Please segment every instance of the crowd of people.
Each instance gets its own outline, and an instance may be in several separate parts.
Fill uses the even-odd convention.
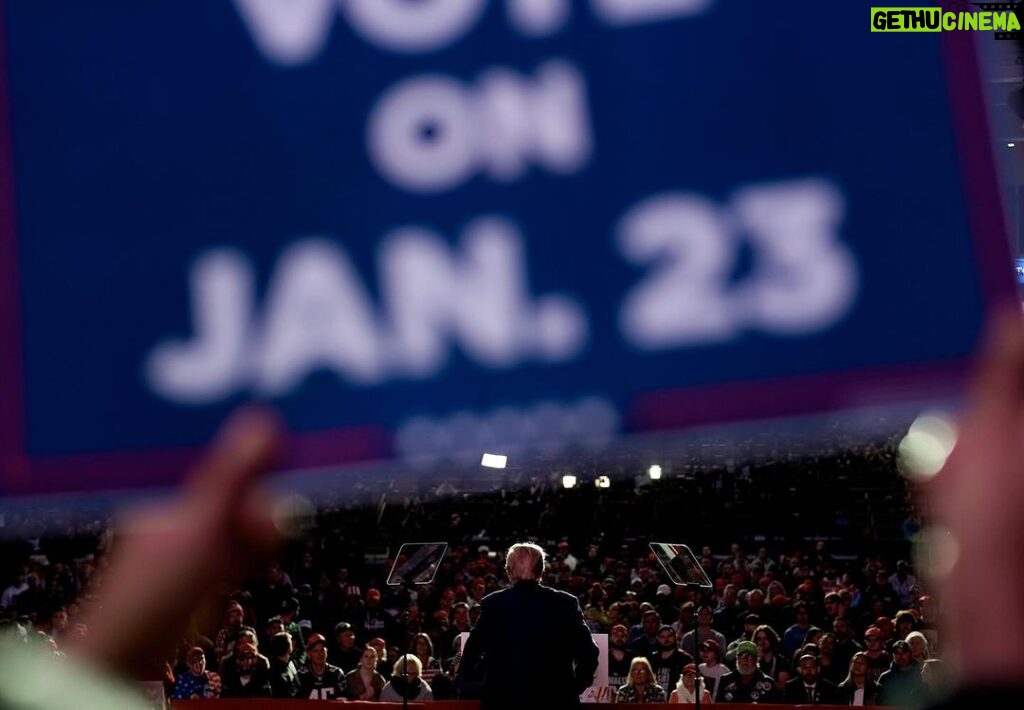
[[[608,691],[621,702],[689,701],[698,692],[712,702],[778,702],[907,705],[926,701],[946,683],[936,601],[906,563],[883,554],[908,550],[906,520],[913,519],[904,482],[892,471],[889,519],[903,521],[875,540],[790,539],[747,549],[739,542],[695,549],[715,588],[698,594],[672,585],[641,539],[608,535],[581,540],[569,535],[541,539],[552,549],[543,583],[576,595],[592,633],[608,634]],[[502,490],[472,498],[450,494],[427,500],[408,497],[384,516],[379,509],[327,508],[262,575],[224,596],[221,619],[209,627],[196,620],[171,657],[150,659],[150,674],[163,680],[170,698],[274,696],[278,697],[376,699],[466,698],[475,692],[458,675],[460,644],[475,623],[483,597],[507,585],[501,553],[535,521],[547,533],[568,525],[578,533],[588,532],[577,518],[580,496],[601,496],[535,484],[520,491]],[[79,613],[104,576],[107,536],[95,525],[86,535],[17,543],[20,557],[1,599],[7,632],[62,653],[76,635],[90,634]],[[452,544],[432,583],[410,587],[383,584],[393,560],[389,547],[374,548],[357,530],[372,529],[371,513],[380,527],[389,515],[411,534],[448,535]],[[648,490],[631,491],[633,506],[603,507],[605,519],[627,520],[652,503]],[[658,497],[663,501],[682,495],[694,481],[667,482]],[[711,473],[696,485],[719,486]],[[732,493],[736,506],[748,504],[741,493]],[[473,516],[489,504],[486,519]],[[757,484],[746,488],[757,499]]]

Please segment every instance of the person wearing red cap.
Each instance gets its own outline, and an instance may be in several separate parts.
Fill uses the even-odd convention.
[[[720,679],[731,671],[723,662],[723,649],[717,641],[710,639],[701,644],[700,653],[701,662],[698,667],[701,677],[705,684],[710,684],[709,690],[713,700],[717,700],[717,693]]]
[[[298,672],[298,683],[299,689],[296,697],[304,699],[325,700],[337,699],[346,697],[347,691],[347,685],[344,673],[340,668],[327,662],[327,650],[325,637],[315,632],[307,639],[306,648],[309,663]]]
[[[864,633],[866,648],[864,654],[868,667],[868,675],[870,680],[877,683],[879,677],[892,666],[892,655],[885,650],[882,630],[876,626],[870,626]]]
[[[694,704],[696,700],[698,686],[701,694],[700,699],[701,704],[712,704],[712,696],[704,686],[703,678],[698,678],[696,665],[691,663],[684,666],[676,686],[672,691],[669,697],[668,703],[677,703]]]

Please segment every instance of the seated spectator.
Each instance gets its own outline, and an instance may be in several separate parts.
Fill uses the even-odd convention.
[[[379,589],[372,587],[367,589],[364,609],[356,625],[356,636],[363,639],[368,639],[379,635],[392,643],[397,643],[397,625],[394,618],[382,607],[382,595]],[[354,668],[358,665],[361,651],[353,646],[351,657],[338,657],[338,662],[342,667],[348,669]]]
[[[413,652],[421,662],[422,673],[421,674],[424,680],[429,683],[433,682],[434,676],[441,672],[441,666],[439,660],[434,657],[434,649],[433,644],[428,634],[422,633],[417,633],[413,640],[412,647]]]
[[[756,588],[749,591],[745,598],[746,604],[746,610],[740,613],[739,618],[739,622],[741,626],[741,630],[751,629],[748,633],[752,633],[752,627],[755,627],[762,622],[762,615],[767,611],[766,600],[766,592],[759,588]],[[747,621],[750,616],[758,617],[754,622]],[[749,635],[746,640],[751,640]]]
[[[244,615],[243,607],[236,601],[230,601],[225,611],[223,623],[221,629],[217,632],[214,644],[217,664],[231,654],[234,642],[243,626]]]
[[[693,629],[682,634],[681,649],[692,656],[697,655],[700,644],[708,640],[714,640],[724,647],[727,643],[724,635],[712,627],[713,617],[713,609],[709,606],[703,605],[698,608],[697,617],[696,640]]]
[[[893,660],[892,667],[879,678],[880,691],[878,701],[879,705],[913,706],[920,700],[922,683],[919,664],[914,661],[910,646],[904,639],[894,642],[893,649]]]
[[[15,604],[16,598],[20,593],[26,591],[29,587],[27,580],[28,568],[23,566],[17,570],[13,576],[11,585],[6,588],[0,596],[0,608],[5,610],[14,608]]]
[[[758,649],[758,666],[761,671],[773,679],[780,694],[786,683],[791,677],[791,663],[777,651],[780,641],[778,635],[772,627],[763,624],[754,631],[754,643]]]
[[[865,632],[865,639],[866,649],[864,653],[869,667],[869,676],[871,680],[876,682],[881,675],[892,666],[892,656],[884,647],[883,633],[878,626],[871,626]]]
[[[817,655],[819,659],[819,673],[821,677],[828,680],[836,686],[847,676],[849,668],[849,660],[843,661],[837,652],[837,640],[832,632],[822,634],[819,640],[819,651]]]
[[[691,602],[685,602],[678,610],[675,619],[671,624],[676,633],[678,638],[683,638],[688,631],[692,630],[694,619],[694,604]]]
[[[707,686],[713,699],[717,699],[720,678],[731,671],[722,661],[722,648],[715,640],[708,640],[702,644],[700,650],[701,662],[698,667],[701,676]]]
[[[797,659],[802,655],[809,654],[814,656],[819,659],[819,666],[822,655],[822,651],[818,644],[814,643],[805,643],[802,648],[802,652],[798,654]]]
[[[69,620],[67,610],[64,606],[59,606],[51,611],[48,621],[48,634],[55,642],[59,648],[63,648],[65,637],[69,632],[68,626]]]
[[[917,620],[915,615],[908,609],[903,609],[896,614],[894,621],[894,635],[896,640],[905,640],[910,633],[916,629],[916,624]]]
[[[700,692],[700,704],[711,704],[713,700],[711,695],[704,685],[703,679],[698,677],[696,666],[692,663],[685,666],[675,688],[671,693],[668,702],[673,703],[679,703],[692,704],[696,702],[697,693]]]
[[[660,615],[653,609],[648,609],[643,612],[641,623],[630,628],[631,644],[631,650],[638,656],[648,656],[658,651],[658,632],[662,625]]]
[[[433,694],[430,685],[420,677],[422,672],[422,666],[419,658],[412,654],[405,654],[397,659],[393,664],[391,680],[382,688],[379,700],[387,702],[402,702],[403,698],[410,701],[433,700]]]
[[[600,583],[594,582],[587,594],[588,600],[583,612],[586,623],[593,633],[599,633],[608,630],[614,623],[610,616],[606,607],[607,599],[607,594]]]
[[[859,642],[854,639],[855,633],[849,621],[846,617],[840,616],[834,619],[832,626],[836,641],[834,654],[837,662],[845,670],[848,666],[853,654],[864,649]]]
[[[308,660],[307,664],[303,669],[299,670],[297,678],[298,684],[297,698],[320,700],[330,700],[345,697],[347,690],[346,678],[341,668],[327,662],[328,654],[325,637],[315,633],[308,638],[306,649]]]
[[[628,639],[628,628],[622,624],[616,624],[611,628],[609,636],[608,673],[609,684],[613,698],[619,687],[627,682],[631,663],[635,655],[629,648]]]
[[[694,658],[678,647],[675,632],[670,625],[663,625],[658,631],[658,651],[649,657],[657,684],[664,688],[671,688],[676,686],[683,667],[694,662]]]
[[[921,668],[921,676],[922,684],[920,698],[922,704],[931,704],[939,702],[949,695],[953,686],[952,675],[947,665],[939,659],[931,658],[923,661]]]
[[[292,597],[281,602],[280,617],[283,631],[287,631],[290,635],[292,640],[292,661],[297,667],[306,663],[305,650],[305,639],[302,632],[302,627],[297,617],[300,611],[299,599]]]
[[[908,607],[914,602],[914,596],[911,591],[920,584],[918,581],[910,572],[910,566],[908,562],[904,560],[897,561],[896,571],[888,579],[889,584],[897,595],[901,606]]]
[[[668,700],[665,689],[656,682],[652,667],[646,657],[638,656],[631,660],[628,679],[616,692],[615,702],[636,704],[641,703],[664,703]]]
[[[672,602],[673,596],[672,588],[666,584],[661,584],[657,587],[655,599],[655,609],[663,620],[673,619],[678,617],[680,609]]]
[[[269,654],[271,690],[273,697],[284,698],[293,698],[298,691],[297,680],[297,668],[292,659],[293,647],[293,639],[288,631],[280,631],[271,637],[267,646]]]
[[[336,648],[331,655],[336,661],[339,667],[346,671],[357,667],[362,653],[356,644],[357,640],[355,631],[351,623],[345,622],[339,622],[334,629]]]
[[[939,620],[939,611],[938,606],[933,597],[929,595],[921,595],[916,602],[920,615],[917,621],[917,629],[923,633],[928,642],[931,653],[941,655]]]
[[[262,640],[265,645],[273,636],[285,630],[282,619],[278,616],[269,618],[265,626],[265,633]]]
[[[381,692],[387,683],[377,670],[378,659],[378,653],[374,648],[368,645],[363,649],[359,666],[346,675],[347,691],[347,697],[353,700],[376,701],[380,699]]]
[[[738,644],[736,651],[736,670],[721,677],[717,703],[776,703],[782,701],[782,694],[778,689],[774,680],[758,668],[758,645],[749,641],[744,641]]]
[[[807,604],[799,600],[792,607],[795,619],[794,623],[787,628],[782,636],[781,653],[788,659],[792,659],[796,651],[805,642],[805,638],[811,627],[810,618],[810,612]]]
[[[454,699],[458,697],[460,690],[456,683],[460,663],[462,656],[462,637],[455,637],[452,647],[453,656],[445,660],[442,665],[442,673],[436,676],[431,686],[435,700],[441,700]],[[468,696],[477,697],[473,689],[469,689]]]
[[[890,618],[900,607],[899,597],[888,581],[888,575],[884,570],[878,569],[875,573],[874,581],[868,584],[864,589],[863,596],[875,614],[876,623],[879,616]]]
[[[837,687],[836,703],[849,706],[872,706],[877,704],[880,688],[877,682],[871,677],[869,661],[866,652],[857,652],[851,660],[847,676]]]
[[[269,660],[259,653],[254,634],[242,633],[235,642],[232,654],[221,663],[222,692],[220,697],[227,698],[272,697]]]
[[[214,645],[213,640],[198,631],[198,623],[194,618],[189,621],[187,630],[177,641],[175,655],[177,662],[173,669],[176,676],[189,671],[188,657],[189,653],[195,646],[202,649],[208,663],[215,658]]]
[[[816,626],[812,625],[808,630],[802,645],[795,653],[792,659],[794,662],[804,654],[803,649],[809,645],[820,646],[820,639],[824,632],[824,630]]]
[[[738,594],[739,590],[736,584],[729,584],[725,586],[717,608],[714,613],[713,622],[713,627],[729,639],[741,633],[740,615],[744,611],[738,600]]]
[[[385,640],[380,637],[374,637],[367,642],[367,646],[372,647],[377,653],[378,657],[377,672],[384,678],[385,682],[390,678],[391,672],[391,663],[388,659],[387,645]]]
[[[432,679],[428,681],[432,690],[434,700],[450,700],[457,699],[458,695],[458,689],[455,681],[459,663],[462,658],[454,658],[443,661],[441,671],[434,675]],[[457,637],[456,642],[461,641]]]
[[[896,629],[893,620],[887,616],[880,616],[876,618],[874,625],[880,632],[884,651],[891,654],[892,644],[897,640],[901,640],[896,637]]]
[[[831,591],[824,595],[824,615],[821,621],[823,626],[827,628],[832,628],[833,620],[838,617],[843,616],[849,604],[844,605],[838,592],[836,591]]]
[[[170,697],[177,700],[187,699],[216,698],[220,696],[222,687],[220,675],[206,670],[206,658],[203,649],[199,647],[193,647],[187,652],[185,657],[187,668],[186,672],[178,675]]]
[[[755,630],[762,625],[760,616],[757,614],[745,614],[742,618],[743,630],[740,636],[730,642],[726,648],[725,655],[725,662],[734,665],[737,645],[743,641],[753,641]],[[753,596],[755,590],[747,596]]]
[[[812,654],[805,654],[798,659],[797,666],[797,676],[786,683],[784,691],[784,702],[792,704],[824,705],[836,703],[836,686],[830,681],[820,677],[819,659]]]
[[[910,646],[914,661],[921,664],[931,658],[931,652],[929,643],[923,633],[919,631],[912,631],[907,635],[906,640]]]

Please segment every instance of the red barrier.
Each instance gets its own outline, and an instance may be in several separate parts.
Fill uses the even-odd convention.
[[[310,708],[315,702],[324,707],[337,705],[342,701],[327,701],[272,699],[255,698],[251,699],[193,700],[172,701],[172,710],[294,710],[298,708]],[[426,708],[433,710],[479,710],[479,701],[439,701],[409,702],[408,707],[422,710]],[[731,704],[727,707],[740,708],[755,708],[759,710],[788,710],[801,707],[812,707],[822,710],[838,710],[847,706],[821,705],[760,704],[755,705],[739,704]],[[389,708],[402,708],[402,703],[355,701],[349,701],[344,704],[348,708],[357,708],[362,707],[366,710],[385,710]],[[633,704],[616,704],[615,708],[634,708],[649,707],[649,705]],[[588,704],[583,707],[601,708],[605,704]]]
[[[321,708],[334,707],[343,704],[347,708],[362,708],[366,710],[394,708],[402,708],[402,703],[361,701],[255,698],[236,698],[232,699],[202,700],[172,700],[171,706],[173,710],[296,710],[300,708],[310,708],[318,704]],[[407,708],[422,710],[428,705],[432,708],[439,709],[450,706],[449,710],[469,710],[478,708],[478,703],[473,701],[461,701],[452,703],[439,701],[430,703],[418,702],[409,702]]]

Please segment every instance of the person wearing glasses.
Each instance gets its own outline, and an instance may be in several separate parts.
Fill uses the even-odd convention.
[[[647,703],[665,703],[667,699],[666,691],[657,681],[650,663],[646,657],[638,656],[631,661],[628,678],[625,684],[619,688],[616,694],[615,702],[632,704]]]

